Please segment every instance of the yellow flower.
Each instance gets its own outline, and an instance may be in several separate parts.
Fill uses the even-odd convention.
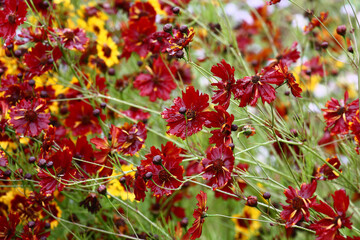
[[[116,172],[114,171],[111,177],[113,177],[113,178],[109,183],[107,187],[107,192],[115,196],[120,196],[121,199],[126,200],[134,201],[135,197],[133,193],[126,191],[122,185],[118,180],[124,176],[130,176],[134,177],[135,173],[133,165],[123,165],[121,169],[121,172]]]
[[[109,67],[119,63],[119,61],[118,57],[119,53],[118,48],[114,41],[113,41],[106,33],[99,36],[97,42],[97,47],[98,57],[102,59],[106,64]]]
[[[313,92],[321,80],[321,76],[317,75],[314,75],[308,76],[304,74],[298,74],[296,73],[300,72],[300,67],[296,67],[298,68],[295,68],[293,72],[292,72],[295,78],[301,89],[303,89],[303,91],[308,91]]]
[[[241,214],[233,215],[234,219],[231,220],[235,223],[235,239],[240,240],[245,240],[249,239],[253,236],[257,236],[259,233],[258,231],[261,226],[261,223],[257,221],[253,220],[235,219],[236,218],[258,219],[261,214],[261,212],[255,208],[247,206],[244,206],[243,210]]]
[[[149,0],[148,2],[152,5],[155,10],[157,14],[161,15],[165,15],[165,16],[167,15],[165,11],[161,9],[161,7],[158,0]]]

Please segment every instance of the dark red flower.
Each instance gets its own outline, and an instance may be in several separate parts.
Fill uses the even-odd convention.
[[[171,107],[166,109],[161,113],[163,118],[169,123],[166,125],[170,127],[167,133],[180,137],[184,139],[189,136],[200,131],[207,120],[208,112],[203,111],[208,107],[209,103],[208,104],[209,97],[207,94],[203,94],[196,90],[196,92],[193,86],[186,87],[186,92],[182,92],[182,98],[178,97],[172,101],[175,103]]]
[[[223,106],[219,105],[215,107],[216,112],[210,112],[208,118],[208,122],[206,123],[206,127],[211,128],[215,128],[217,129],[210,131],[213,135],[209,138],[209,142],[210,144],[214,144],[219,147],[219,146],[223,145],[227,146],[231,143],[233,142],[232,139],[231,135],[232,129],[232,124],[234,120],[234,117],[231,113],[231,115],[227,112]]]
[[[161,165],[155,165],[153,162],[145,167],[146,172],[152,172],[152,179],[147,182],[147,186],[153,191],[154,196],[158,196],[169,195],[171,194],[181,186],[183,179],[184,168],[178,164],[181,162],[170,157],[163,157]]]
[[[215,86],[219,89],[214,91],[215,94],[212,97],[212,103],[222,105],[226,110],[229,106],[231,97],[232,86],[233,87],[235,83],[234,72],[236,70],[223,59],[221,62],[216,65],[212,66],[211,71],[214,75],[214,76],[218,77],[222,80],[221,81],[214,83],[210,85]]]
[[[217,188],[223,187],[231,178],[231,174],[233,169],[234,163],[234,158],[232,150],[228,147],[223,145],[219,147],[214,147],[210,148],[207,152],[206,158],[203,159],[201,163],[204,168],[204,174],[202,175],[204,179],[210,180],[213,190]]]
[[[24,55],[24,61],[26,65],[27,65],[29,69],[28,70],[29,72],[27,77],[31,79],[34,75],[39,76],[51,69],[53,68],[54,64],[57,60],[61,58],[62,54],[59,48],[57,47],[53,47],[49,45],[45,45],[41,42],[39,42],[32,48],[30,52]]]
[[[328,109],[321,109],[324,113],[324,118],[327,124],[325,130],[330,129],[331,135],[342,134],[347,134],[349,130],[349,124],[352,120],[356,113],[359,108],[359,100],[357,99],[352,102],[348,104],[348,92],[346,91],[344,95],[344,100],[340,100],[340,103],[337,99],[333,98],[327,102],[325,106]]]
[[[324,76],[324,72],[323,63],[320,62],[320,57],[318,56],[316,57],[314,57],[308,61],[307,61],[303,64],[303,68],[302,70],[305,75],[308,72],[310,72],[312,76],[317,74],[322,77]]]
[[[89,40],[86,36],[86,34],[84,30],[79,28],[74,29],[70,29],[66,28],[61,30],[59,36],[60,34],[61,39],[61,43],[64,44],[64,47],[70,49],[70,50],[75,49],[79,50],[80,51],[84,51],[85,49],[84,45],[85,46]]]
[[[157,98],[167,100],[170,98],[170,94],[177,86],[173,79],[176,70],[175,67],[165,63],[160,56],[159,58],[155,59],[153,63],[151,69],[149,66],[148,71],[149,73],[146,74],[142,73],[137,76],[134,82],[134,87],[140,90],[140,96],[149,96],[150,101],[154,102]]]
[[[281,0],[270,0],[270,1],[266,3],[269,5],[271,5],[279,3]]]
[[[122,34],[125,44],[122,56],[129,58],[132,52],[136,52],[141,57],[145,57],[148,53],[148,47],[149,43],[148,40],[148,36],[149,36],[156,31],[156,26],[154,22],[151,22],[147,17],[143,17],[136,21],[130,21],[128,27],[123,28]]]
[[[303,217],[308,223],[310,215],[309,209],[313,206],[316,200],[316,196],[312,197],[315,191],[316,191],[317,183],[318,182],[314,181],[310,184],[305,184],[304,182],[301,186],[300,190],[292,188],[290,185],[288,189],[285,189],[284,193],[287,198],[286,202],[291,205],[285,205],[281,204],[283,210],[280,214],[281,218],[286,221],[286,228],[289,228],[298,223]]]
[[[143,2],[137,1],[130,7],[129,12],[129,20],[132,21],[138,21],[142,18],[148,18],[150,21],[151,22],[155,23],[156,13],[156,12],[152,5],[148,2]]]
[[[8,164],[8,160],[6,156],[4,151],[0,150],[0,167],[4,167]]]
[[[147,112],[145,112],[141,109],[136,108],[134,107],[130,107],[128,110],[122,111],[123,114],[129,117],[134,120],[138,121],[142,121],[142,122],[146,123],[146,121],[150,118],[151,114]]]
[[[175,79],[185,84],[190,85],[192,81],[192,78],[191,67],[189,64],[185,63],[181,63],[178,61],[174,61],[174,67],[176,68]]]
[[[119,145],[118,150],[123,154],[128,154],[132,155],[138,152],[142,147],[147,137],[147,131],[144,122],[140,122],[136,124],[131,124],[125,123],[118,135],[117,137],[117,141]]]
[[[23,100],[10,110],[10,123],[15,129],[16,133],[31,136],[35,136],[39,135],[42,130],[48,129],[49,125],[50,114],[46,113],[47,109],[46,101],[39,98],[32,101],[33,102],[29,101]]]
[[[17,76],[13,75],[7,75],[6,78],[2,79],[1,81],[0,92],[4,92],[3,96],[5,100],[9,105],[14,106],[21,100],[23,99],[30,100],[35,97],[35,93],[33,87],[30,86],[27,81],[22,82]]]
[[[340,175],[327,165],[329,164],[324,164],[319,168],[318,168],[316,172],[315,177],[318,180],[331,180],[335,179],[339,177],[339,176]],[[342,170],[340,168],[341,164],[338,158],[336,156],[332,158],[328,158],[326,161],[340,172],[342,172]]]
[[[25,2],[22,0],[5,0],[5,5],[0,12],[0,37],[2,37],[5,39],[9,39],[13,38],[16,32],[17,27],[23,23],[26,19],[27,10],[27,6]]]
[[[72,165],[72,154],[69,148],[65,147],[65,148],[60,150],[56,152],[51,156],[47,162],[53,161],[53,167],[45,169],[40,169],[38,176],[40,179],[41,193],[47,195],[52,195],[55,190],[62,191],[65,186],[64,184],[68,184],[74,177],[76,173],[76,169]]]
[[[144,176],[146,172],[144,167],[142,166],[138,166],[135,175],[135,180],[133,188],[134,188],[135,200],[140,201],[144,201],[144,200],[146,196],[145,192],[147,191],[146,188],[146,183],[144,179]]]
[[[300,57],[300,53],[297,49],[297,42],[294,42],[290,48],[286,48],[283,52],[276,57],[275,62],[275,63],[279,63],[277,62],[282,61],[286,66],[290,66],[292,63],[296,63],[297,61]]]
[[[326,203],[322,201],[313,205],[313,209],[318,212],[329,216],[322,219],[311,224],[310,228],[316,231],[317,236],[316,240],[330,240],[337,239],[336,237],[340,235],[339,229],[344,227],[352,229],[352,224],[350,221],[351,216],[346,217],[346,212],[349,206],[349,198],[346,194],[345,190],[341,190],[336,191],[332,196],[334,203],[334,210]]]
[[[198,201],[197,206],[199,207],[198,208],[194,210],[193,216],[195,220],[192,226],[188,231],[185,236],[185,239],[190,236],[190,239],[193,240],[201,237],[202,231],[202,227],[206,217],[208,208],[206,205],[207,201],[207,195],[203,191],[199,191],[201,192],[195,197]]]
[[[157,147],[153,146],[150,149],[150,153],[146,154],[145,157],[146,159],[141,161],[141,165],[145,167],[153,163],[153,158],[156,156],[160,156],[162,160],[163,159],[166,158],[170,161],[176,162],[178,164],[182,163],[183,157],[180,156],[180,153],[184,150],[182,149],[177,147],[174,143],[168,141],[165,145],[161,144],[161,150],[156,148]]]
[[[155,32],[151,34],[148,38],[148,50],[155,54],[160,52],[162,53],[166,52],[166,49],[170,47],[170,45],[169,41],[172,36],[170,35],[172,34],[162,31],[158,32]]]
[[[264,69],[259,73],[251,77],[247,76],[242,79],[238,80],[237,81],[233,92],[235,96],[235,99],[241,99],[239,107],[244,107],[247,105],[255,106],[260,96],[264,105],[265,102],[269,103],[273,102],[276,98],[276,91],[273,86],[269,85],[272,84],[281,85],[284,81],[284,77],[281,73],[271,67],[270,69]]]
[[[10,239],[11,239],[15,236],[16,232],[16,228],[20,221],[19,214],[17,214],[9,213],[8,219],[6,216],[0,216],[0,238],[5,240]]]
[[[299,84],[297,83],[295,78],[292,73],[288,72],[288,67],[282,61],[278,61],[280,62],[274,66],[275,69],[282,74],[283,74],[284,78],[285,79],[287,84],[290,89],[293,96],[301,98],[301,94],[302,90],[299,86]]]
[[[77,102],[72,102],[69,107],[69,112],[70,112],[69,116],[65,119],[65,125],[73,130],[72,131],[72,132],[74,136],[84,135],[88,133],[88,132],[97,133],[101,133],[102,130],[98,120],[93,114],[94,109],[89,103],[81,101],[75,101]],[[100,117],[103,121],[105,119],[105,115],[101,114],[100,113]]]
[[[50,231],[47,231],[46,226],[45,228],[46,222],[44,221],[37,220],[33,223],[35,223],[33,227],[29,227],[29,225],[28,224],[24,225],[23,230],[21,234],[21,239],[26,240],[30,240],[45,239],[50,235]]]
[[[172,56],[176,55],[178,52],[183,51],[184,48],[187,47],[192,40],[195,34],[194,28],[190,27],[185,34],[180,31],[175,31],[174,36],[174,37],[169,40],[170,46],[171,47],[167,48],[167,52]]]

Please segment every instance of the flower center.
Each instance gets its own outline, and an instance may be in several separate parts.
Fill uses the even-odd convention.
[[[38,117],[36,112],[32,110],[27,110],[24,115],[25,119],[29,122],[34,122],[37,120],[37,116]]]
[[[64,38],[67,40],[73,40],[75,36],[74,32],[70,31],[68,31],[64,33]]]
[[[12,24],[15,24],[16,22],[16,18],[15,14],[9,14],[8,17],[8,22]]]
[[[192,120],[196,115],[195,111],[190,109],[186,110],[187,121],[188,120]]]
[[[346,109],[345,107],[341,107],[335,112],[339,115],[341,115],[345,113]]]
[[[129,134],[127,137],[127,142],[129,143],[133,143],[136,139],[136,135],[134,134]]]
[[[301,197],[295,197],[292,201],[292,207],[296,210],[298,210],[302,208],[304,204],[304,203]]]
[[[255,75],[256,76],[253,76],[251,81],[253,81],[251,82],[255,84],[258,83],[260,80],[260,76]]]
[[[104,53],[104,56],[108,58],[110,58],[111,54],[111,48],[106,44],[104,44],[102,49]]]
[[[166,182],[170,180],[171,176],[167,171],[163,169],[163,171],[162,169],[159,173],[159,178],[161,182]]]
[[[82,124],[86,125],[90,123],[91,121],[90,117],[88,115],[84,115],[83,117],[82,115],[81,122]]]
[[[223,163],[222,159],[218,159],[214,161],[213,165],[213,169],[215,172],[219,172],[222,171],[222,167],[224,166],[224,161]]]
[[[340,216],[336,216],[338,217],[335,217],[333,223],[336,224],[340,229],[342,226],[342,220]]]

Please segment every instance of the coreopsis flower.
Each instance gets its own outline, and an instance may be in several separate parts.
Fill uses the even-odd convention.
[[[151,23],[152,22],[155,22],[156,14],[157,14],[153,6],[148,2],[143,2],[137,1],[130,7],[129,12],[129,20],[132,21],[137,21],[144,17],[149,19]]]
[[[47,231],[46,226],[45,228],[46,223],[47,222],[36,219],[36,221],[34,221],[34,226],[31,226],[30,228],[29,224],[24,225],[23,230],[21,234],[21,239],[27,240],[38,239],[45,239],[50,236],[50,231]]]
[[[80,51],[84,51],[85,50],[85,46],[88,42],[89,40],[86,36],[86,34],[84,30],[79,28],[73,29],[66,28],[61,30],[59,36],[60,34],[61,42],[65,48],[67,48],[71,50],[76,49]]]
[[[30,51],[30,52],[24,55],[24,61],[28,68],[28,78],[32,78],[34,76],[40,76],[44,73],[52,69],[56,61],[61,58],[62,54],[59,48],[57,47],[53,47],[49,45],[45,45],[41,42],[38,42]]]
[[[14,75],[7,75],[6,77],[1,80],[0,92],[4,92],[3,96],[5,101],[11,106],[15,106],[19,101],[23,99],[30,100],[35,97],[34,89],[28,84],[28,81],[23,81],[25,82],[20,81],[18,77]]]
[[[199,207],[198,208],[194,210],[193,216],[195,220],[192,226],[188,231],[184,237],[186,239],[190,238],[192,240],[196,239],[201,237],[202,231],[202,227],[204,223],[208,208],[206,205],[207,201],[207,195],[203,191],[199,191],[201,192],[195,197],[198,201],[197,206]]]
[[[170,54],[168,55],[174,56],[188,46],[191,41],[192,41],[195,34],[195,32],[193,28],[191,27],[184,33],[180,31],[175,32],[174,37],[169,40],[170,46],[167,50],[167,52]]]
[[[70,113],[65,120],[65,125],[70,128],[72,129],[72,134],[75,136],[83,135],[89,133],[89,132],[96,133],[101,133],[101,127],[97,118],[93,114],[93,108],[89,103],[81,101],[77,102],[71,102],[70,106],[69,107],[69,113]],[[103,121],[105,119],[105,115],[101,114],[100,113],[100,117]]]
[[[180,63],[179,61],[175,61],[173,62],[176,69],[175,79],[187,85],[190,85],[192,81],[193,76],[192,75],[191,71],[191,67],[189,64],[185,63]]]
[[[247,105],[255,106],[260,96],[264,105],[265,102],[269,103],[273,102],[276,98],[276,91],[273,86],[269,85],[272,84],[281,85],[284,81],[284,76],[279,72],[273,68],[268,69],[264,69],[259,73],[251,77],[247,76],[242,79],[238,80],[235,85],[234,90],[235,99],[241,99],[239,107],[244,107]]]
[[[2,37],[7,40],[13,38],[16,32],[17,27],[25,22],[26,18],[27,10],[27,6],[24,0],[5,0],[5,5],[0,12],[0,37]]]
[[[118,135],[117,137],[117,141],[119,145],[118,150],[123,154],[127,154],[132,155],[138,152],[142,147],[147,137],[147,131],[144,122],[140,122],[136,124],[131,124],[125,123]]]
[[[339,174],[331,168],[325,163],[319,168],[317,170],[315,174],[315,178],[318,180],[331,180],[335,179],[339,177]],[[328,158],[326,161],[330,164],[336,169],[340,172],[342,172],[342,170],[340,168],[341,164],[338,158],[336,156],[332,158]]]
[[[98,199],[96,194],[94,193],[89,193],[87,197],[82,201],[78,204],[82,207],[86,208],[90,213],[95,214],[101,209],[101,205]]]
[[[6,156],[4,151],[0,150],[0,167],[4,167],[8,164],[8,160]]]
[[[284,78],[286,81],[286,83],[290,89],[293,96],[301,98],[301,94],[302,90],[296,80],[293,74],[289,72],[288,73],[288,68],[286,64],[285,65],[282,61],[278,61],[280,62],[274,66],[275,69],[282,74],[283,74]]]
[[[352,120],[349,124],[349,130],[350,130],[353,135],[354,133],[354,139],[357,145],[357,147],[355,149],[359,155],[360,151],[360,124],[359,113],[359,109],[358,111],[357,109],[356,114],[352,119]]]
[[[6,239],[12,239],[16,234],[16,228],[17,226],[20,222],[20,218],[19,214],[17,214],[9,213],[8,219],[6,216],[0,216],[0,238],[5,240]]]
[[[158,154],[155,158],[161,158],[161,164],[157,164],[153,163],[150,164],[145,167],[146,172],[152,172],[152,179],[147,182],[147,186],[152,190],[154,196],[158,196],[169,195],[171,194],[181,186],[183,179],[184,168],[179,165],[182,159],[176,159],[169,157],[164,156],[162,159]]]
[[[349,131],[349,124],[352,120],[356,113],[359,108],[359,100],[357,99],[350,103],[348,103],[348,92],[346,91],[344,95],[344,99],[340,101],[332,97],[325,105],[326,109],[321,109],[324,113],[324,117],[326,124],[325,130],[330,130],[331,135],[342,134],[347,134]]]
[[[219,105],[215,107],[216,112],[213,111],[209,113],[208,119],[208,123],[206,123],[206,127],[211,128],[215,128],[217,129],[211,131],[212,136],[208,139],[210,144],[214,144],[219,147],[219,146],[223,145],[227,146],[234,141],[232,141],[231,133],[233,129],[234,126],[238,127],[237,126],[232,124],[234,120],[234,117],[231,113],[231,115],[227,112],[223,106]]]
[[[273,63],[277,63],[281,61],[287,66],[289,66],[293,63],[296,63],[297,61],[300,57],[300,53],[297,49],[298,42],[294,42],[290,48],[288,48],[284,49],[282,53],[278,55]]]
[[[302,73],[306,74],[310,73],[312,75],[318,75],[322,77],[323,77],[325,73],[324,72],[323,64],[321,61],[319,56],[315,57],[314,57],[308,61],[306,61],[303,65]]]
[[[232,221],[234,222],[235,226],[235,238],[236,240],[249,239],[258,235],[259,235],[259,230],[261,226],[261,222],[255,220],[260,217],[261,213],[258,209],[252,207],[246,206],[245,206],[240,214],[233,215]],[[248,220],[243,219],[243,218],[247,218]],[[251,219],[255,219],[254,220],[250,220]]]
[[[118,57],[120,54],[118,50],[118,48],[116,44],[112,39],[111,37],[107,36],[107,33],[103,33],[98,36],[97,43],[97,50],[99,58],[103,60],[106,63],[107,67],[111,67],[114,65],[119,63],[119,61]]]
[[[128,110],[122,111],[122,113],[132,119],[137,121],[141,121],[145,123],[146,123],[149,118],[150,118],[151,114],[149,112],[145,112],[141,109],[139,109],[135,107],[130,107]]]
[[[303,217],[308,223],[310,215],[309,209],[313,206],[316,200],[316,196],[312,197],[316,190],[317,184],[316,180],[309,184],[302,183],[300,190],[292,188],[290,185],[288,189],[285,189],[284,193],[287,198],[286,202],[291,205],[285,205],[281,204],[283,210],[280,214],[281,218],[286,221],[286,228],[289,228],[298,223]]]
[[[5,132],[5,128],[8,124],[8,119],[7,115],[9,107],[7,103],[2,99],[0,97],[0,134]]]
[[[219,89],[213,91],[215,93],[212,97],[212,103],[222,105],[226,110],[229,106],[231,97],[232,86],[233,87],[235,83],[234,72],[236,70],[223,59],[221,62],[216,65],[212,66],[211,71],[214,75],[215,76],[221,79],[221,81],[210,84],[213,86],[215,86]]]
[[[222,145],[219,147],[213,147],[208,150],[205,158],[201,162],[204,168],[204,173],[202,177],[207,180],[210,180],[213,190],[223,187],[231,178],[231,174],[233,169],[234,163],[234,157],[231,148]]]
[[[169,141],[165,145],[161,144],[161,150],[153,146],[150,149],[150,153],[149,153],[145,155],[145,159],[141,161],[141,165],[145,167],[151,164],[152,164],[154,157],[157,156],[161,158],[162,159],[166,158],[170,161],[178,162],[179,165],[181,163],[183,159],[184,158],[180,156],[180,153],[184,150],[180,148],[179,148],[173,143]]]
[[[158,31],[160,32],[155,32],[151,34],[148,38],[148,50],[155,54],[160,52],[162,53],[166,52],[166,49],[170,47],[170,43],[169,42],[170,38],[172,37],[171,34],[163,31]]]
[[[144,179],[144,176],[146,172],[144,167],[140,165],[140,166],[137,167],[137,170],[135,174],[135,179],[133,187],[134,189],[135,200],[140,201],[144,201],[144,200],[146,196],[145,192],[147,191],[146,187],[146,183]]]
[[[248,138],[254,135],[255,135],[256,131],[255,128],[250,125],[244,125],[242,129],[242,131],[246,138]]]
[[[328,12],[321,12],[319,17],[317,18],[314,17],[308,25],[304,27],[304,33],[307,34],[317,27],[320,27],[321,25],[320,21],[321,22],[324,23],[328,17]]]
[[[156,32],[156,27],[155,23],[150,20],[146,17],[142,17],[137,21],[130,21],[129,26],[124,28],[122,32],[122,36],[124,40],[125,44],[122,56],[129,58],[132,52],[136,52],[140,57],[144,57],[149,53],[148,47],[149,45],[148,38],[152,33]]]
[[[142,73],[137,76],[133,84],[135,88],[140,90],[140,96],[149,96],[150,101],[154,102],[158,99],[168,100],[170,98],[170,94],[177,86],[173,79],[176,73],[176,70],[174,66],[168,66],[169,64],[164,63],[163,59],[159,56],[153,63],[151,68],[147,66],[148,73]]]
[[[54,165],[50,168],[44,169],[40,169],[38,176],[40,179],[40,183],[39,183],[41,187],[40,192],[46,195],[52,195],[56,189],[61,192],[65,186],[69,181],[73,179],[76,173],[76,169],[72,165],[72,154],[69,148],[65,147],[65,148],[60,150],[56,152],[51,156],[47,162],[48,163],[51,161]]]
[[[332,196],[334,203],[334,210],[326,203],[322,201],[313,205],[313,209],[318,212],[328,216],[320,220],[316,221],[310,225],[310,229],[315,230],[317,236],[316,240],[330,240],[339,239],[336,237],[340,235],[339,229],[346,227],[347,228],[352,229],[352,224],[350,221],[351,216],[345,216],[349,206],[349,198],[346,194],[345,190],[341,189],[336,191]]]
[[[49,128],[50,118],[50,113],[47,113],[48,107],[47,109],[46,101],[39,98],[32,101],[22,100],[15,107],[11,108],[10,113],[10,123],[15,129],[16,133],[34,137],[35,136],[39,135],[42,130],[46,130]]]
[[[196,91],[193,86],[187,87],[185,92],[182,92],[182,98],[178,97],[173,101],[174,103],[171,108],[167,108],[161,113],[162,117],[168,122],[167,126],[170,127],[167,133],[177,136],[183,139],[196,133],[200,131],[207,120],[208,112],[204,111],[208,106],[209,95],[200,93],[197,89]]]

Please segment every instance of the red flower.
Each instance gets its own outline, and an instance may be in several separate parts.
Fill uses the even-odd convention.
[[[169,195],[171,194],[181,186],[183,179],[184,168],[178,164],[181,162],[177,158],[176,160],[170,157],[163,157],[161,165],[156,165],[152,163],[146,166],[146,172],[152,172],[152,179],[147,182],[147,186],[153,191],[154,196],[158,196]]]
[[[329,216],[317,221],[310,225],[310,228],[316,231],[317,236],[316,240],[330,240],[337,239],[336,237],[340,235],[339,229],[346,227],[352,230],[352,224],[350,221],[351,216],[346,218],[346,212],[349,206],[349,198],[346,194],[345,190],[340,190],[336,191],[332,196],[334,203],[334,207],[335,211],[326,203],[320,200],[320,204],[315,203],[313,206],[313,209],[318,212]]]
[[[314,17],[308,25],[304,27],[304,31],[306,35],[307,34],[313,30],[314,28],[319,27],[320,27],[321,23],[320,22],[324,23],[326,20],[328,16],[328,12],[321,12],[319,17],[317,18]]]
[[[197,89],[195,92],[194,86],[186,87],[186,92],[182,92],[182,98],[178,97],[173,101],[174,105],[170,108],[168,108],[162,112],[162,117],[168,122],[167,126],[171,128],[166,132],[184,139],[189,136],[200,131],[207,120],[208,112],[203,112],[208,106],[209,95],[205,94],[201,94]]]
[[[303,183],[301,186],[300,191],[289,186],[290,187],[283,192],[287,198],[286,202],[290,204],[286,206],[282,204],[283,210],[280,214],[281,218],[286,221],[286,228],[289,228],[298,223],[303,217],[308,223],[310,215],[309,208],[312,207],[316,200],[316,196],[312,197],[315,191],[318,183],[314,180],[311,184],[307,184]]]
[[[302,71],[306,74],[307,71],[311,71],[309,72],[313,75],[319,74],[318,75],[322,77],[324,76],[324,70],[323,65],[320,61],[320,57],[318,56],[311,59],[303,64],[304,67]]]
[[[166,49],[170,47],[169,39],[170,40],[171,36],[172,38],[171,34],[163,31],[160,32],[155,32],[151,34],[148,38],[148,50],[155,54],[160,52],[162,53],[166,52]]]
[[[6,167],[6,166],[8,163],[8,161],[4,151],[0,150],[0,167]]]
[[[210,148],[207,152],[206,158],[203,159],[201,163],[204,167],[204,171],[203,178],[211,181],[213,191],[217,188],[223,187],[231,178],[231,173],[233,169],[234,163],[234,158],[232,150],[228,147],[223,146],[219,147],[214,147]]]
[[[8,219],[4,216],[0,216],[0,238],[5,240],[10,239],[11,239],[15,236],[16,232],[16,228],[20,221],[19,214],[16,214],[10,213],[8,217]]]
[[[145,57],[148,53],[148,36],[149,36],[156,31],[156,24],[144,16],[137,21],[130,21],[128,27],[123,29],[122,34],[125,44],[122,56],[129,58],[132,52],[136,52],[141,57]]]
[[[202,227],[206,217],[208,208],[206,205],[207,201],[207,195],[203,191],[199,191],[201,192],[196,196],[196,198],[198,200],[197,204],[198,208],[194,210],[193,216],[195,220],[191,228],[190,228],[185,236],[185,239],[191,235],[190,239],[192,240],[196,239],[200,237],[202,233]]]
[[[60,35],[61,39],[61,43],[64,44],[64,47],[70,49],[70,50],[75,49],[79,50],[80,51],[84,51],[85,49],[84,45],[85,46],[89,40],[86,36],[85,30],[77,28],[75,29],[71,29],[65,28],[67,29],[62,29],[59,35]]]
[[[118,149],[121,153],[133,155],[139,151],[143,145],[147,137],[147,131],[145,127],[144,123],[140,122],[136,124],[131,124],[125,123],[118,135],[117,137],[117,141],[119,145]]]
[[[151,164],[152,164],[153,158],[158,155],[162,159],[166,158],[170,160],[168,161],[173,161],[179,164],[181,163],[183,159],[184,158],[180,156],[180,153],[184,150],[175,146],[175,144],[171,142],[167,142],[166,145],[161,144],[161,150],[160,150],[153,146],[150,149],[150,153],[146,154],[145,157],[146,159],[141,161],[141,165],[145,167]]]
[[[23,231],[21,235],[21,239],[26,240],[45,239],[50,235],[50,231],[47,231],[46,226],[45,228],[46,222],[44,221],[35,220],[35,226],[30,228],[28,224],[23,226]]]
[[[232,124],[234,120],[234,116],[229,114],[225,109],[222,105],[215,106],[216,113],[215,111],[209,113],[208,122],[210,123],[206,123],[206,127],[211,128],[218,128],[210,132],[213,134],[209,141],[210,144],[214,144],[218,147],[222,145],[228,146],[229,144],[233,142],[232,139],[231,135],[232,129]]]
[[[93,114],[93,107],[88,103],[81,101],[77,102],[75,102],[71,104],[70,103],[69,110],[70,114],[69,115],[66,119],[65,121],[65,125],[73,130],[72,131],[72,132],[74,136],[84,135],[88,133],[88,132],[97,133],[101,133],[102,130],[97,118]],[[105,117],[102,113],[99,117],[104,121]]]
[[[128,110],[122,111],[123,114],[129,117],[134,120],[138,121],[142,121],[142,122],[146,123],[147,121],[150,117],[151,116],[150,113],[146,112],[145,112],[141,109],[136,108],[134,107],[130,107]]]
[[[289,74],[287,65],[280,61],[274,68],[283,75],[289,88],[291,89],[291,94],[292,92],[293,96],[301,98],[301,94],[302,90],[299,86],[299,84],[297,83],[295,78],[292,73],[290,73]]]
[[[270,0],[270,1],[266,3],[269,5],[271,5],[279,3],[281,0]]]
[[[355,116],[356,112],[359,108],[358,104],[359,104],[358,98],[349,104],[347,103],[348,99],[348,92],[346,91],[344,95],[344,100],[340,100],[340,103],[337,99],[333,98],[327,102],[325,106],[328,109],[321,109],[324,113],[324,117],[327,124],[325,130],[330,129],[331,135],[342,134],[348,134],[349,123],[353,118]]]
[[[26,19],[27,10],[27,6],[25,2],[22,0],[5,0],[5,5],[0,12],[0,37],[7,39],[13,38],[16,32],[17,27],[23,23]]]
[[[34,75],[39,76],[51,69],[53,68],[54,64],[57,60],[61,58],[62,54],[59,48],[57,47],[53,47],[49,45],[45,45],[41,42],[39,42],[32,48],[30,52],[24,55],[24,61],[28,68],[29,73],[28,78],[32,78]]]
[[[187,47],[192,40],[195,34],[195,32],[193,28],[192,27],[188,29],[186,33],[182,33],[181,31],[176,31],[174,35],[174,37],[169,40],[170,46],[171,47],[167,48],[167,53],[168,51],[169,55],[173,56],[177,53],[183,51],[184,48]]]
[[[144,2],[136,1],[135,4],[133,4],[129,10],[129,20],[132,21],[137,21],[141,19],[142,18],[147,18],[151,21],[149,22],[155,22],[156,14],[156,12],[152,5],[148,2]]]
[[[176,70],[174,66],[169,66],[169,64],[165,64],[160,56],[159,58],[155,59],[152,65],[152,69],[148,68],[148,74],[144,74],[142,73],[137,76],[134,82],[134,87],[140,90],[140,96],[149,96],[150,101],[154,102],[159,98],[165,100],[169,100],[171,91],[175,89],[177,85],[175,83],[173,79]]]
[[[7,75],[6,78],[2,79],[0,89],[1,92],[4,92],[4,98],[7,103],[12,106],[16,105],[19,101],[23,99],[30,100],[35,97],[34,89],[28,84],[28,81],[21,82],[19,78],[17,76],[13,75]]]
[[[219,89],[218,90],[214,90],[215,94],[212,97],[212,103],[221,105],[226,109],[229,107],[232,87],[233,87],[235,82],[234,73],[235,69],[231,66],[223,59],[221,62],[216,65],[212,66],[211,71],[214,75],[214,76],[218,77],[222,80],[221,81],[214,83],[210,85],[215,86]]]
[[[135,200],[140,201],[144,201],[144,200],[146,196],[145,192],[147,191],[146,188],[146,183],[144,179],[144,176],[146,172],[144,167],[142,166],[138,166],[135,174],[135,178],[134,187],[133,185],[134,190]]]
[[[10,110],[10,122],[15,129],[18,134],[28,135],[33,137],[39,135],[42,130],[48,129],[50,120],[50,114],[46,113],[47,107],[45,100],[39,98],[32,101],[23,100]]]
[[[300,57],[300,53],[297,49],[297,42],[294,42],[290,48],[286,48],[281,54],[276,57],[276,62],[282,61],[286,66],[290,66],[291,63],[296,63],[297,61]]]
[[[41,169],[37,176],[40,178],[41,193],[47,195],[51,195],[55,190],[62,191],[65,186],[64,183],[69,183],[69,180],[73,179],[76,173],[76,169],[72,167],[72,154],[69,148],[65,146],[65,148],[56,152],[49,158],[48,163],[52,161],[54,166],[45,170]]]
[[[336,172],[326,164],[323,164],[319,169],[318,167],[316,174],[315,173],[315,178],[318,180],[331,180],[335,179],[339,177],[339,174]],[[340,168],[341,164],[338,158],[336,156],[332,158],[328,158],[326,161],[340,172],[342,172],[342,170]]]
[[[263,69],[260,73],[255,75],[251,77],[247,76],[242,79],[237,80],[234,91],[235,99],[241,99],[239,107],[244,107],[247,105],[255,106],[257,102],[258,98],[262,98],[263,105],[265,102],[270,103],[274,101],[276,97],[276,90],[269,84],[281,85],[284,81],[284,77],[281,73],[271,67],[270,69]]]

